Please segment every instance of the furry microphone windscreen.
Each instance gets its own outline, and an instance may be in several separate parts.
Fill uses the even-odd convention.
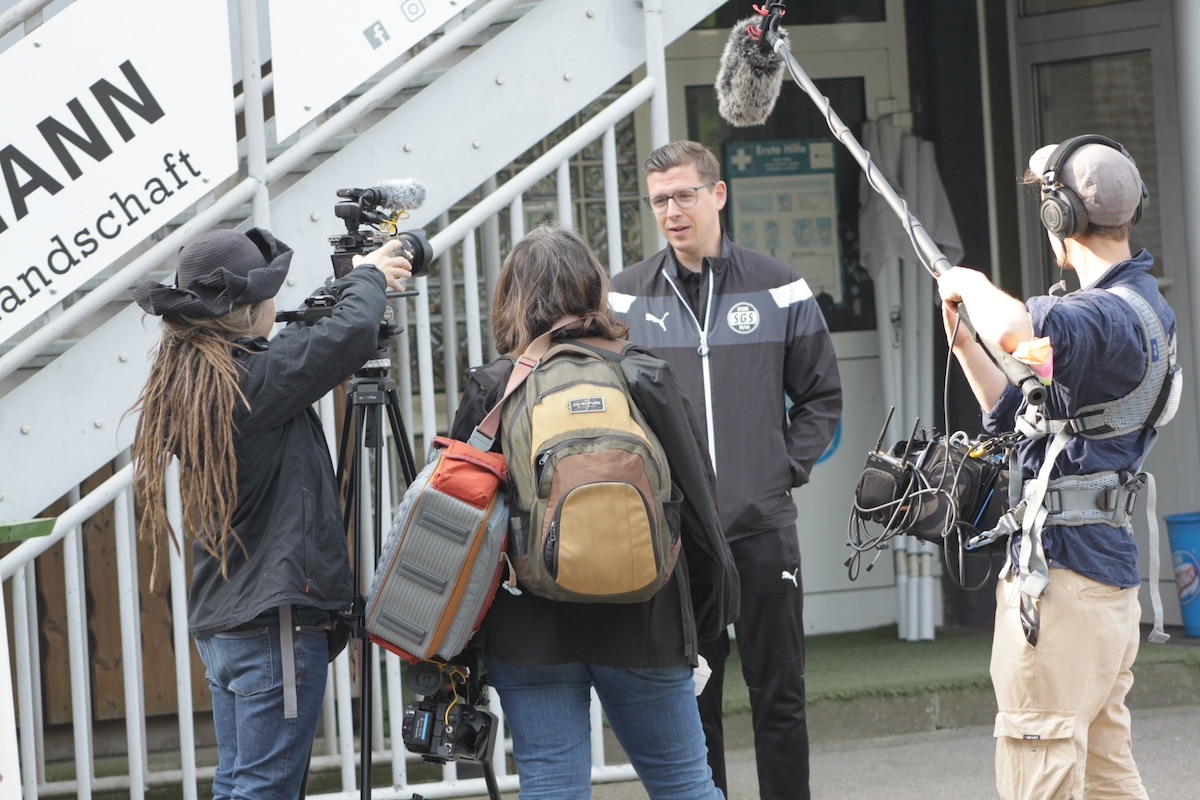
[[[385,180],[377,187],[382,190],[383,194],[381,205],[390,211],[396,212],[420,208],[426,199],[426,188],[424,184],[414,179],[409,178]]]
[[[760,18],[752,17],[738,22],[733,29],[722,54],[715,84],[719,115],[734,127],[750,127],[764,124],[771,113],[780,93],[783,79],[783,59],[763,41],[751,38],[748,30],[752,25],[758,30]],[[786,35],[781,30],[779,37],[786,40]]]

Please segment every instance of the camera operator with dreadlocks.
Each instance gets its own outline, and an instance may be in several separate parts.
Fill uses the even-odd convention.
[[[174,286],[149,281],[134,289],[135,300],[148,313],[162,317],[162,332],[146,383],[133,410],[140,411],[133,445],[142,533],[153,541],[152,589],[156,584],[163,536],[180,546],[168,521],[165,494],[168,467],[179,458],[184,538],[191,538],[193,566],[188,603],[189,628],[204,663],[211,692],[219,761],[213,784],[213,797],[300,797],[325,690],[328,662],[345,643],[332,634],[339,615],[351,606],[353,587],[347,546],[330,450],[312,405],[377,354],[387,288],[402,289],[400,280],[412,274],[408,260],[394,255],[400,243],[393,239],[369,254],[354,256],[355,267],[331,286],[336,299],[329,315],[309,325],[290,325],[268,342],[276,316],[274,297],[287,274],[293,251],[266,231],[256,227],[244,233],[221,229],[200,235],[181,249]]]
[[[1145,250],[1130,252],[1130,227],[1140,217],[1146,190],[1134,161],[1119,143],[1091,134],[1041,148],[1031,156],[1025,182],[1040,189],[1040,217],[1060,269],[1075,272],[1081,288],[1071,292],[1034,297],[1024,303],[998,289],[981,272],[957,266],[938,278],[945,325],[954,351],[983,410],[984,427],[990,432],[1020,431],[1013,462],[1022,479],[1022,492],[996,531],[1011,534],[1006,565],[1000,575],[990,670],[997,702],[995,780],[1001,798],[1147,798],[1133,755],[1130,715],[1125,703],[1139,642],[1141,572],[1130,519],[1137,493],[1150,477],[1139,471],[1160,425],[1168,421],[1176,406],[1175,317],[1152,276],[1153,257]],[[979,337],[1031,365],[1049,391],[1041,407],[1028,407],[983,349],[957,327],[959,302],[964,304]],[[1163,641],[1159,603],[1151,641]]]

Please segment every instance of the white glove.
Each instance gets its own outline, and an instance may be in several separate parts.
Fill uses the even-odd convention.
[[[712,673],[707,661],[702,655],[698,655],[698,665],[694,668],[693,675],[693,680],[695,688],[695,695],[698,696],[702,693]]]

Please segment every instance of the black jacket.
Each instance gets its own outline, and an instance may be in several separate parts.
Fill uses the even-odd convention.
[[[331,455],[320,421],[311,406],[378,353],[380,327],[386,303],[384,274],[370,266],[354,269],[338,282],[339,296],[330,314],[309,325],[289,325],[270,340],[246,340],[252,352],[236,354],[240,387],[248,402],[235,411],[235,443],[238,465],[238,501],[232,522],[246,550],[233,546],[229,556],[229,579],[222,578],[218,561],[207,554],[197,542],[193,546],[193,571],[189,601],[189,627],[194,636],[235,628],[267,610],[284,604],[310,606],[332,611],[349,609],[353,590],[347,544]]]
[[[666,451],[673,479],[685,495],[681,510],[682,552],[671,580],[648,602],[635,604],[604,604],[556,603],[524,591],[518,597],[500,589],[473,644],[482,648],[485,655],[509,664],[540,665],[581,662],[618,667],[644,668],[696,664],[696,637],[713,638],[737,617],[738,583],[732,557],[720,529],[712,492],[712,470],[699,447],[694,417],[664,361],[636,351],[621,360],[634,400]],[[484,367],[471,368],[467,387],[451,429],[451,437],[465,441],[501,395],[514,362],[504,357]],[[499,435],[493,449],[499,450]]]
[[[797,519],[790,489],[807,484],[812,466],[832,440],[842,410],[842,393],[835,351],[822,312],[810,289],[788,264],[725,241],[723,257],[706,259],[699,301],[707,309],[702,326],[683,296],[670,247],[614,276],[609,306],[630,328],[629,338],[668,363],[705,426],[701,441],[708,450],[718,476],[718,505],[725,534],[731,538],[777,529]]]

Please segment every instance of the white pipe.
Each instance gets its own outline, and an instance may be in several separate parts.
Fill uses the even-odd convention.
[[[335,667],[331,662],[327,668],[327,682],[325,694],[323,698],[321,719],[322,723],[322,741],[324,753],[336,755],[337,751],[337,731],[335,693]],[[318,757],[315,748],[313,754],[314,759]]]
[[[433,399],[436,395],[436,388],[434,382],[432,344],[430,333],[430,307],[428,293],[428,276],[422,276],[416,280],[419,295],[415,298],[416,322],[418,331],[417,342],[418,381],[420,397]],[[421,405],[423,443],[426,450],[437,433],[436,409],[434,402],[428,402]]]
[[[404,719],[404,704],[401,660],[397,655],[389,651],[385,651],[384,656],[386,670],[388,714],[389,720],[393,721],[391,726],[390,749],[392,753],[404,749],[401,733],[394,721]],[[404,757],[391,757],[392,782],[394,786],[404,785],[407,781],[407,763]]]
[[[477,288],[479,284],[478,261],[474,235],[468,235],[463,241],[463,280],[466,292],[465,299],[467,313],[468,347],[468,366],[475,366],[483,363],[481,334],[482,326],[482,318]]]
[[[0,15],[0,36],[6,35],[29,18],[38,14],[54,0],[22,0]],[[35,22],[41,23],[40,15]]]
[[[570,167],[569,159],[564,159],[558,166],[556,172],[556,194],[558,219],[563,226],[574,227],[575,225],[571,192]],[[579,224],[582,226],[582,219]]]
[[[32,716],[24,719],[32,719],[37,740],[37,759],[26,763],[35,763],[37,780],[46,781],[44,727],[44,712],[41,702],[35,702],[32,709]],[[43,657],[39,635],[36,623],[37,616],[35,612],[33,617],[23,619],[26,628],[29,661],[17,663],[41,664]],[[19,570],[14,578],[23,576],[25,585],[26,609],[38,609],[38,584],[35,564],[31,562],[24,570]],[[31,698],[43,698],[41,669],[28,669],[28,675]],[[69,502],[78,500],[79,490],[75,485],[68,494]],[[86,613],[86,599],[80,595],[80,614]],[[34,626],[29,628],[30,619],[36,620]]]
[[[337,716],[339,730],[343,732],[340,741],[340,757],[342,790],[348,794],[355,791],[355,768],[357,762],[353,732],[352,705],[354,701],[350,686],[349,650],[356,645],[352,642],[335,660],[334,666],[337,701]],[[359,657],[361,652],[366,647],[360,647]]]
[[[906,641],[915,641],[919,640],[921,624],[920,579],[921,574],[919,548],[920,542],[915,536],[905,536],[909,578],[907,584],[907,610],[908,614],[907,631]]]
[[[908,602],[908,556],[901,537],[894,546],[894,562],[897,604],[897,617],[898,639],[906,641],[909,637]]]
[[[26,576],[33,573],[34,565],[31,561],[26,569],[20,570],[13,577],[13,621],[17,675],[17,696],[20,725],[19,736],[20,761],[27,766],[21,773],[21,795],[26,798],[36,798],[39,779],[45,776],[36,769],[30,769],[29,765],[37,764],[45,748],[41,721],[35,716],[32,686],[30,678],[22,679],[22,666],[30,675],[35,670],[33,665],[41,662],[32,660],[30,644],[32,632],[31,620],[36,621],[36,615],[30,610],[37,607],[28,602]],[[9,663],[4,652],[5,661],[0,668],[7,672]],[[0,632],[0,637],[7,637],[7,625]],[[3,598],[0,596],[0,616],[3,615]],[[0,686],[0,691],[9,691],[8,687]]]
[[[125,707],[128,771],[131,796],[144,797],[146,789],[146,749],[144,723],[144,700],[141,677],[142,664],[140,642],[140,611],[136,557],[133,550],[136,545],[136,537],[132,536],[129,523],[132,517],[132,487],[123,491],[115,498],[113,507],[114,529],[114,546],[118,583],[118,603],[121,632],[122,669]]]
[[[459,351],[458,330],[457,291],[452,259],[447,255],[437,260],[441,298],[440,306],[442,318],[443,370],[446,405],[446,429],[448,430],[456,412],[458,400],[460,396],[458,355]],[[470,285],[463,286],[469,300],[472,288]]]
[[[179,728],[183,792],[184,800],[195,800],[198,796],[197,767],[195,754],[194,711],[192,702],[191,654],[192,650],[188,628],[187,589],[188,584],[182,548],[185,544],[178,460],[174,458],[168,468],[165,484],[165,502],[169,525],[174,530],[180,549],[167,542],[175,668],[178,724]]]
[[[920,573],[918,594],[920,599],[919,627],[916,638],[920,640],[929,641],[934,639],[935,617],[934,618],[935,585],[933,573],[933,547],[931,543],[922,541],[919,546],[919,565]]]
[[[670,140],[668,106],[666,93],[668,84],[665,57],[665,39],[663,33],[663,7],[662,0],[643,0],[643,16],[645,39],[646,73],[648,77],[655,80],[657,88],[650,100],[650,129],[651,147],[655,148],[667,144]]]
[[[409,305],[404,302],[398,302],[395,307],[397,312],[397,322],[401,328],[401,332],[396,341],[397,352],[402,355],[399,365],[399,374],[397,380],[397,386],[400,398],[400,407],[401,417],[404,424],[410,450],[415,446],[415,434],[413,430],[413,366],[409,355],[411,351],[410,319]],[[418,346],[423,332],[418,331]]]
[[[486,288],[484,296],[491,298],[502,262],[499,226],[500,222],[498,213],[486,219],[481,226],[480,248],[482,253],[481,259],[483,266],[482,272]],[[484,181],[482,186],[484,194],[491,194],[496,192],[498,185],[497,176],[493,174]],[[477,292],[477,286],[472,288]]]
[[[620,211],[620,192],[618,178],[615,127],[611,126],[605,130],[602,139],[602,154],[608,258],[608,263],[610,275],[615,275],[623,269],[623,254]]]
[[[256,0],[238,0],[242,77],[242,100],[245,132],[247,175],[259,182],[252,196],[252,222],[257,227],[270,228],[270,220],[265,127],[261,63],[258,51],[258,13]]]
[[[90,678],[88,667],[90,660],[84,617],[80,610],[83,573],[80,538],[81,532],[79,526],[72,526],[66,535],[63,548],[64,561],[63,566],[67,592],[66,603],[72,706],[72,721],[76,775],[79,788],[78,797],[91,798],[93,775],[91,707],[89,694]],[[75,508],[86,502],[86,498],[71,507]]]
[[[509,219],[510,225],[510,240],[513,245],[525,236],[525,229],[523,207],[523,197],[521,193],[517,192],[512,199],[509,207],[510,211]]]
[[[881,377],[881,393],[885,409],[895,408],[888,430],[884,432],[882,447],[888,447],[909,431],[908,409],[904,407],[901,372],[903,356],[903,308],[900,297],[899,278],[900,263],[897,259],[890,257],[875,280],[875,303]]]

